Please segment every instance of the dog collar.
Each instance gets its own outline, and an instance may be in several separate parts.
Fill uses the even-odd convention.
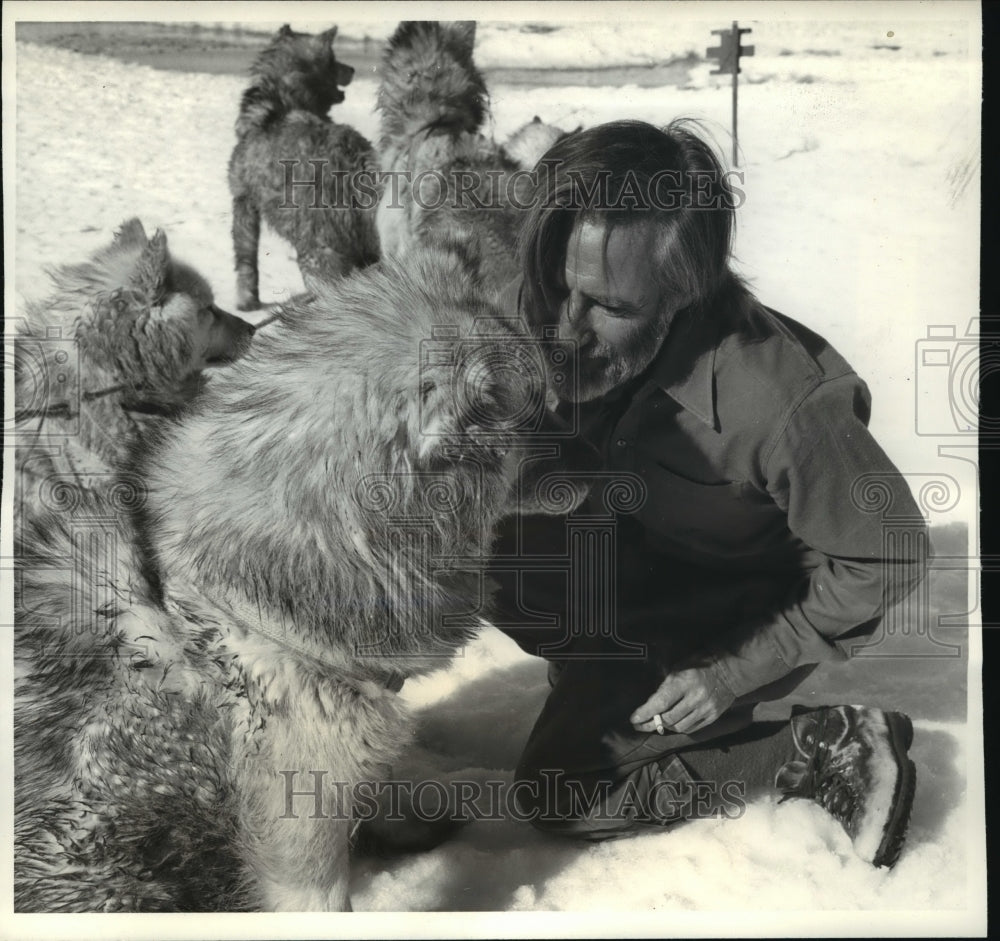
[[[374,663],[371,671],[358,670],[354,661],[345,656],[338,656],[337,648],[328,648],[306,642],[289,630],[282,618],[272,615],[269,610],[241,599],[211,597],[199,591],[188,591],[180,598],[166,586],[164,590],[164,606],[173,614],[185,618],[198,615],[198,609],[208,606],[224,631],[227,624],[234,628],[236,646],[252,645],[255,639],[271,643],[300,659],[319,666],[325,672],[334,673],[344,681],[363,690],[397,692],[405,679],[398,671],[377,668]]]

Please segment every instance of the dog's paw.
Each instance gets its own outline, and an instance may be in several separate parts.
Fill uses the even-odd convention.
[[[465,826],[468,820],[444,818],[421,819],[408,808],[404,819],[388,820],[381,816],[360,822],[352,839],[352,851],[355,856],[376,856],[383,857],[406,853],[426,852],[444,843]]]

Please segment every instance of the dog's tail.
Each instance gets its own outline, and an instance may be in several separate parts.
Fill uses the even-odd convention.
[[[377,106],[381,113],[382,147],[408,141],[418,134],[436,131],[455,134],[478,131],[487,113],[487,92],[484,79],[472,60],[476,22],[403,21],[390,39],[384,57]]]
[[[263,88],[257,83],[244,90],[236,123],[236,133],[240,139],[252,130],[261,130],[278,121],[288,110],[279,97]]]

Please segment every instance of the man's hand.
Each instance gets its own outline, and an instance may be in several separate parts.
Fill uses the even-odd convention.
[[[631,724],[639,731],[650,732],[666,730],[682,733],[691,733],[715,721],[733,702],[735,697],[710,665],[679,670],[669,674],[654,693],[630,717]],[[662,730],[654,720],[658,714]]]

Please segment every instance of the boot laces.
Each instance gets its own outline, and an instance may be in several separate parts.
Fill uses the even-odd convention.
[[[853,818],[857,795],[849,777],[838,761],[835,752],[824,739],[826,731],[828,715],[824,714],[815,733],[807,759],[796,782],[784,792],[780,802],[796,797],[804,797],[816,800],[825,809],[844,824]],[[802,748],[796,740],[797,747]]]

